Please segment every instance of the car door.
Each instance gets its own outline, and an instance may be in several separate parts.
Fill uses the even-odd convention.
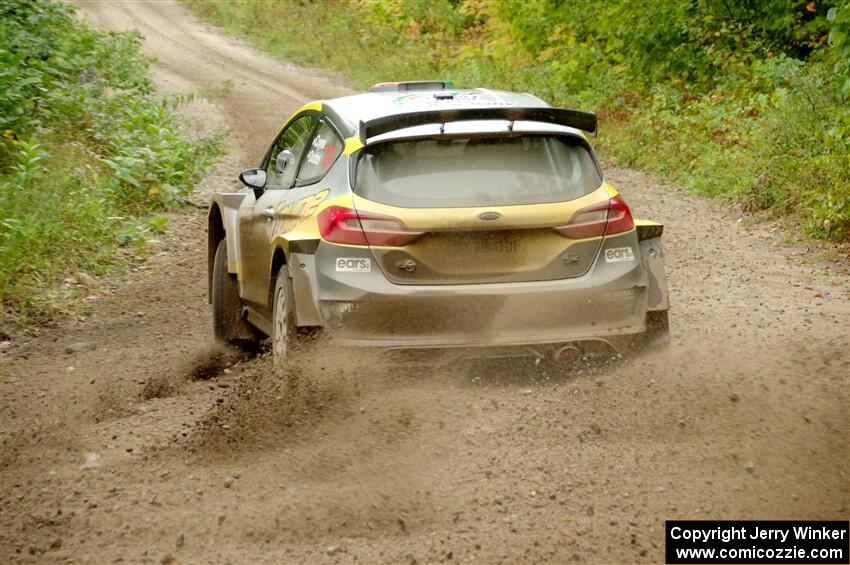
[[[275,229],[282,219],[278,217],[278,211],[293,201],[292,187],[296,184],[298,169],[306,154],[306,150],[318,124],[320,114],[310,111],[291,121],[281,133],[267,154],[261,167],[266,171],[267,179],[266,187],[240,221],[240,234],[243,269],[243,299],[263,309],[269,305],[271,277],[271,259],[273,251],[271,245]]]

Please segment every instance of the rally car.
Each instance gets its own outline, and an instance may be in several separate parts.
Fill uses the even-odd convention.
[[[598,128],[594,113],[551,107],[532,94],[483,89],[457,89],[446,81],[379,83],[369,92],[306,104],[287,121],[257,167],[241,172],[242,191],[215,195],[208,214],[209,292],[216,338],[227,343],[244,343],[270,336],[275,360],[284,363],[301,328],[320,327],[341,344],[399,349],[452,348],[522,353],[563,361],[601,345],[616,352],[668,341],[668,299],[660,223],[635,220],[623,196],[605,180],[589,140]]]

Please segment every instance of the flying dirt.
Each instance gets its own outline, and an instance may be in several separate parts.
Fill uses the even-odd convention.
[[[207,294],[206,216],[201,212],[174,215],[161,247],[146,265],[112,280],[86,320],[71,320],[3,350],[0,380],[0,558],[1,562],[160,563],[483,563],[662,562],[665,519],[846,519],[850,510],[850,273],[846,259],[783,243],[780,231],[637,172],[607,168],[607,180],[622,192],[636,215],[663,222],[671,311],[672,346],[666,351],[563,371],[525,359],[424,362],[334,346],[323,333],[304,341],[294,363],[277,370],[266,351],[254,356],[214,346]],[[351,93],[345,82],[268,58],[198,22],[177,2],[80,3],[81,13],[105,29],[138,29],[145,37],[144,49],[157,59],[152,71],[162,92],[202,90],[216,93],[185,108],[199,126],[229,129],[230,152],[204,179],[194,199],[208,200],[213,192],[238,189],[237,172],[258,164],[266,145],[290,114],[307,101]]]

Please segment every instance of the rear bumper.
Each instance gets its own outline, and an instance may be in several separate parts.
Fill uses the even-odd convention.
[[[335,267],[340,258],[370,257],[368,250],[321,243],[314,256],[298,258],[302,266],[294,275],[296,287],[310,288],[313,301],[312,308],[325,328],[340,342],[349,345],[408,348],[529,345],[629,335],[646,331],[648,271],[641,260],[636,233],[632,231],[606,241],[591,269],[581,277],[550,281],[486,284],[442,285],[400,285],[389,282],[374,262],[369,272],[337,272]],[[605,250],[625,247],[633,248],[634,261],[606,262]]]

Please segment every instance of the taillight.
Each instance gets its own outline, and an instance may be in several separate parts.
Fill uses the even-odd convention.
[[[323,239],[330,242],[354,245],[369,245],[367,241],[360,225],[359,218],[356,211],[352,209],[334,206],[330,206],[318,214],[317,220],[320,233]]]
[[[334,243],[365,246],[369,245],[380,246],[404,246],[423,236],[423,232],[409,231],[400,220],[387,216],[370,213],[359,213],[354,209],[336,206],[330,206],[318,214],[317,219],[320,234],[324,240]]]
[[[579,210],[573,215],[568,224],[553,229],[571,239],[582,239],[607,235],[612,235],[629,231],[635,226],[629,207],[621,196],[617,195],[608,201]]]
[[[610,207],[608,213],[608,220],[605,235],[612,235],[627,232],[634,228],[634,221],[629,207],[623,198],[618,195],[610,199]]]
[[[558,232],[571,239],[581,239],[604,236],[606,227],[610,202],[604,202],[575,212],[567,225],[554,228]]]

